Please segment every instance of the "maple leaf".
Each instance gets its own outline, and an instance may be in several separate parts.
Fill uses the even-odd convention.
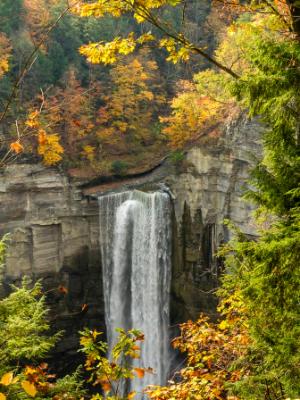
[[[26,366],[25,371],[25,375],[30,375],[35,374],[37,373],[37,369],[33,367],[29,366]]]
[[[97,330],[93,330],[91,334],[92,334],[93,339],[96,340],[99,335],[102,335],[102,332],[98,332]]]
[[[68,289],[64,286],[60,285],[58,288],[58,291],[61,293],[66,295],[67,293],[68,295]]]
[[[107,381],[101,381],[100,383],[102,388],[105,392],[109,392],[111,389],[111,384]]]
[[[145,336],[142,332],[141,334],[137,335],[135,339],[137,341],[144,341],[145,340]]]
[[[12,383],[13,379],[13,372],[9,372],[5,374],[4,374],[1,379],[0,383],[5,386],[9,386]]]
[[[145,370],[142,368],[134,368],[134,370],[138,378],[143,378],[145,374]]]
[[[6,400],[6,395],[4,393],[0,392],[0,400]]]
[[[18,141],[14,142],[10,144],[10,149],[17,154],[21,153],[24,149],[23,145]]]
[[[43,145],[47,143],[47,135],[45,131],[46,130],[40,129],[38,133],[38,141],[40,145]]]
[[[135,396],[137,392],[135,391],[130,392],[127,396],[127,399],[130,400],[132,400]]]
[[[35,128],[39,126],[39,122],[37,118],[39,114],[39,111],[37,110],[33,110],[35,111],[30,112],[26,121],[25,120],[25,125],[26,125],[31,128]]]
[[[34,384],[28,381],[23,381],[21,384],[24,390],[29,396],[34,397],[36,396],[37,392],[37,390]]]

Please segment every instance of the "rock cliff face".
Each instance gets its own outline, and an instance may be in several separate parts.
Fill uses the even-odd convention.
[[[64,360],[74,361],[78,339],[77,331],[84,326],[95,326],[104,330],[104,313],[101,274],[101,262],[99,240],[98,203],[91,195],[110,190],[109,184],[83,188],[82,182],[76,182],[57,170],[47,169],[38,165],[15,165],[6,168],[0,175],[0,236],[10,231],[10,242],[4,274],[4,291],[8,291],[10,283],[19,283],[24,275],[30,276],[33,280],[42,279],[51,306],[54,329],[64,329],[66,333],[56,352],[64,354]],[[227,240],[229,234],[223,223],[223,218],[229,218],[251,236],[255,234],[255,227],[251,218],[251,207],[241,200],[242,189],[249,174],[249,168],[253,163],[253,155],[260,156],[259,138],[261,129],[258,123],[241,118],[227,124],[222,135],[217,139],[200,142],[187,152],[186,159],[180,167],[165,163],[151,173],[111,185],[112,190],[159,185],[169,190],[173,195],[174,214],[172,298],[171,303],[173,323],[196,317],[201,310],[213,313],[216,304],[212,293],[217,284],[220,264],[215,252],[219,244]]]
[[[197,318],[200,312],[207,312],[213,315],[215,310],[216,300],[213,293],[217,286],[222,262],[215,254],[219,245],[223,243],[229,239],[230,233],[223,223],[224,219],[229,219],[251,237],[257,232],[252,217],[253,207],[242,199],[250,169],[261,156],[261,149],[260,140],[262,129],[257,121],[249,121],[243,115],[235,120],[227,123],[221,136],[218,140],[192,148],[187,154],[184,171],[178,174],[173,174],[165,179],[165,183],[170,187],[175,198],[174,205],[177,227],[175,231],[175,245],[173,269],[173,289],[172,316],[173,322]]]
[[[64,337],[56,351],[66,353],[70,356],[66,358],[72,364],[78,345],[78,330],[84,326],[97,326],[103,329],[104,314],[102,295],[101,268],[98,237],[99,239],[98,206],[97,202],[83,197],[78,187],[70,182],[68,178],[59,172],[36,165],[14,165],[6,169],[0,176],[0,202],[1,206],[0,221],[0,236],[9,232],[9,244],[4,275],[4,291],[8,291],[10,283],[19,284],[23,276],[27,275],[34,280],[41,279],[52,311],[51,316],[54,330],[65,330]]]

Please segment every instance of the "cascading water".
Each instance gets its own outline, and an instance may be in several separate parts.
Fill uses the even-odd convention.
[[[146,193],[136,190],[117,194],[112,194],[99,197],[100,219],[100,239],[102,254],[103,273],[107,334],[110,349],[118,336],[114,329],[120,327],[127,330],[132,328],[141,330],[145,335],[145,341],[142,345],[141,354],[141,359],[135,362],[137,366],[153,368],[155,373],[145,375],[143,379],[135,379],[131,381],[130,391],[141,393],[142,389],[149,384],[165,384],[169,370],[169,336],[168,332],[169,318],[169,298],[171,274],[171,233],[170,200],[168,194],[162,192]]]

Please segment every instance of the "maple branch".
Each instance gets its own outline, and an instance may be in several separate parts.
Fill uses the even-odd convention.
[[[177,42],[182,44],[183,46],[200,55],[208,61],[231,76],[236,79],[241,77],[229,68],[222,64],[199,47],[194,44],[190,43],[188,39],[182,34],[175,32],[173,32],[165,26],[163,22],[162,22],[155,16],[151,13],[149,9],[148,9],[142,5],[137,5],[125,0],[127,4],[131,5],[132,11],[144,18],[158,29],[167,36],[173,39]]]

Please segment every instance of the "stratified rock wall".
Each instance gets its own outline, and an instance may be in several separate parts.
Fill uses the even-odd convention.
[[[176,227],[177,238],[174,245],[175,258],[173,270],[173,308],[172,318],[174,323],[196,317],[202,312],[207,312],[213,315],[216,305],[216,300],[213,293],[217,286],[220,272],[221,260],[215,255],[220,244],[229,239],[230,233],[223,223],[224,219],[229,219],[249,236],[256,235],[256,228],[252,216],[254,208],[242,199],[251,168],[261,156],[261,146],[260,141],[262,128],[256,120],[250,121],[242,115],[236,119],[227,123],[220,138],[213,142],[193,147],[187,154],[184,169],[179,173],[175,173],[165,179],[174,196],[174,204],[176,219]]]
[[[9,232],[9,243],[4,274],[4,290],[8,293],[10,284],[19,284],[25,275],[35,280],[41,279],[52,311],[51,316],[54,329],[63,329],[65,334],[57,349],[58,353],[67,354],[71,357],[64,357],[64,368],[68,360],[72,363],[78,346],[78,330],[85,326],[97,326],[103,330],[104,315],[102,293],[102,280],[99,244],[98,203],[87,198],[83,198],[81,192],[76,185],[71,184],[66,176],[53,169],[47,169],[38,165],[15,165],[6,168],[0,176],[0,236]]]

